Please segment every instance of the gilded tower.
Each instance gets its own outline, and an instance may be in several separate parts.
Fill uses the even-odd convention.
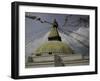
[[[38,48],[37,47],[36,54],[38,56],[39,56],[43,54],[52,54],[50,55],[55,54],[72,54],[73,52],[71,48],[65,43],[63,43],[58,31],[58,24],[56,20],[54,20],[54,21],[51,28],[48,38],[48,42],[47,42],[43,44]]]

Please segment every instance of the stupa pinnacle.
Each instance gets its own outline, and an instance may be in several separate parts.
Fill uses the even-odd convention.
[[[59,35],[57,28],[58,28],[58,24],[56,20],[57,19],[54,19],[53,26],[52,25],[50,33],[48,37],[48,41],[56,40],[57,41],[61,41],[61,37]]]

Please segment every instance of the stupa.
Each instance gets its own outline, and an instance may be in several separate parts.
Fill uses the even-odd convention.
[[[36,54],[37,56],[41,55],[42,56],[44,54],[50,54],[48,55],[57,54],[73,54],[74,53],[72,49],[65,43],[63,43],[61,38],[57,29],[58,27],[58,25],[55,19],[54,21],[50,31],[48,38],[48,42],[47,42],[43,44],[36,50]]]
[[[89,64],[89,58],[84,58],[83,59],[82,54],[76,54],[73,50],[68,44],[63,42],[60,35],[59,34],[58,30],[57,27],[58,29],[58,24],[56,20],[54,20],[54,21],[51,28],[48,38],[48,41],[45,43],[44,43],[37,48],[35,52],[33,52],[33,54],[31,56],[30,55],[26,64],[26,67],[31,67],[29,68],[34,67],[43,67],[58,66],[62,66],[77,65],[84,65]]]

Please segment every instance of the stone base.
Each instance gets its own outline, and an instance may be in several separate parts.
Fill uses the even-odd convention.
[[[57,57],[55,60],[55,55],[51,55],[41,56],[32,56],[32,61],[31,62],[27,62],[26,64],[26,68],[42,67],[48,67],[61,66],[70,66],[83,65],[88,65],[89,63],[89,58],[88,57],[84,58],[83,58],[81,54],[66,54],[68,55],[64,54],[57,55]]]

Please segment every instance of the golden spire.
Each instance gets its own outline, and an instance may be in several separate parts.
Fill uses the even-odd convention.
[[[61,41],[61,37],[60,36],[57,29],[58,28],[58,24],[55,18],[54,21],[52,25],[51,30],[49,34],[48,39],[50,41],[54,40],[59,41]]]

